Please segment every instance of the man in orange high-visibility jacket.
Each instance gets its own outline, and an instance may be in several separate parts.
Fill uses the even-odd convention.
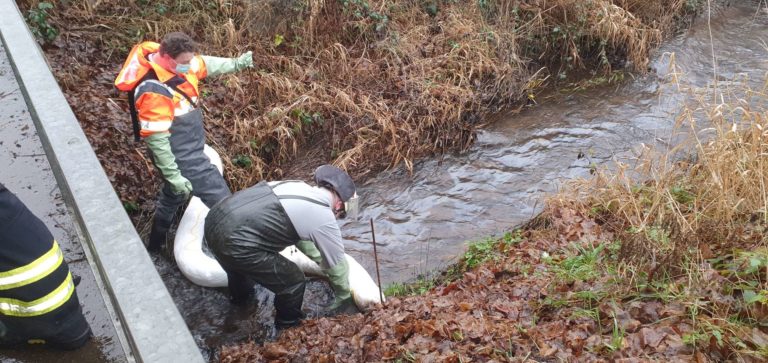
[[[204,154],[205,135],[202,112],[197,104],[200,96],[199,81],[207,77],[242,70],[253,66],[252,52],[247,52],[236,58],[225,58],[197,55],[198,45],[185,33],[174,32],[166,35],[160,43],[144,42],[135,46],[129,55],[115,82],[117,89],[132,92],[139,126],[141,138],[146,142],[154,164],[159,171],[165,183],[158,195],[154,219],[147,246],[150,251],[158,251],[165,245],[166,237],[176,211],[186,200],[190,193],[198,197],[209,207],[231,194],[223,177]]]
[[[61,349],[76,349],[85,344],[91,336],[91,330],[83,315],[75,289],[75,284],[57,242],[42,221],[35,216],[13,193],[0,184],[0,346],[9,346],[21,344],[42,344]]]

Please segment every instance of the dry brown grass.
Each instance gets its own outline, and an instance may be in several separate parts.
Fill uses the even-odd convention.
[[[765,160],[768,153],[768,77],[758,88],[746,78],[715,82],[703,88],[688,87],[674,68],[673,57],[669,84],[679,93],[689,95],[688,102],[680,111],[666,147],[652,148],[646,146],[636,160],[625,160],[597,172],[593,179],[573,181],[560,193],[547,201],[547,211],[535,221],[552,229],[557,229],[558,211],[566,210],[590,220],[597,220],[610,241],[596,248],[590,241],[581,241],[591,249],[621,244],[617,260],[610,254],[603,254],[602,273],[608,285],[597,284],[585,289],[602,298],[603,302],[634,304],[660,302],[667,306],[681,306],[679,317],[662,319],[649,325],[658,327],[662,321],[683,321],[691,330],[681,336],[684,343],[718,361],[764,361],[768,355],[765,343],[765,322],[768,317],[768,240],[765,233],[768,226],[768,166]],[[547,221],[554,221],[553,226],[546,226]]]
[[[691,101],[680,112],[670,144],[675,146],[664,150],[645,147],[643,154],[632,163],[619,161],[615,167],[597,172],[594,179],[576,181],[549,202],[553,205],[574,202],[568,195],[576,195],[580,205],[617,232],[622,242],[622,255],[652,273],[659,269],[680,271],[688,261],[725,255],[734,250],[750,250],[766,246],[765,229],[768,224],[768,188],[768,163],[764,160],[768,152],[768,88],[753,89],[747,86],[747,79],[723,85],[719,88],[695,89],[682,85],[672,71],[672,79],[680,91],[691,95]]]
[[[649,50],[661,40],[661,32],[645,24],[632,14],[607,2],[594,2],[588,7],[577,1],[564,1],[535,5],[504,1],[484,7],[475,2],[456,4],[441,3],[432,18],[420,2],[401,2],[394,5],[381,1],[371,1],[368,13],[352,0],[346,8],[338,1],[313,2],[305,3],[303,27],[281,35],[294,48],[286,55],[285,47],[263,42],[252,48],[259,49],[261,76],[255,81],[231,82],[231,91],[250,102],[241,109],[253,108],[253,112],[244,112],[236,118],[237,132],[226,136],[230,155],[246,155],[257,166],[249,170],[231,168],[230,181],[246,185],[268,174],[277,161],[291,160],[303,143],[319,133],[323,135],[327,159],[360,175],[385,165],[394,166],[402,163],[410,169],[415,158],[431,153],[465,149],[472,143],[477,125],[491,111],[522,101],[536,79],[547,77],[549,72],[532,73],[532,63],[565,69],[596,65],[606,72],[611,70],[609,59],[626,58],[639,70],[646,68]],[[320,115],[325,122],[321,125],[300,120],[302,115]],[[382,31],[374,30],[381,20],[373,16],[374,11],[388,16]],[[680,4],[663,9],[668,13],[680,12]],[[252,147],[254,139],[258,145],[271,145],[267,150]],[[350,15],[356,9],[362,12],[362,16]]]
[[[204,1],[198,0],[102,2],[93,0],[57,6],[55,20],[64,37],[75,35],[103,53],[82,56],[82,65],[100,67],[104,73],[115,72],[133,43],[146,39],[158,39],[167,32],[181,30],[194,35],[207,53],[231,57],[249,49],[255,53],[255,70],[208,82],[206,101],[209,138],[223,155],[230,185],[236,191],[261,179],[282,177],[285,165],[307,156],[299,153],[313,147],[319,162],[333,162],[360,178],[380,169],[399,165],[412,169],[414,160],[425,155],[466,149],[474,140],[475,131],[491,112],[522,104],[557,75],[568,75],[573,69],[607,72],[626,59],[631,69],[645,71],[650,52],[683,9],[683,1],[585,1],[571,0],[537,1],[446,1],[322,0]],[[127,130],[127,117],[113,120],[114,128]],[[122,159],[100,154],[102,162],[109,163]],[[59,79],[77,79],[66,69]],[[94,32],[72,24],[88,23]],[[88,113],[73,104],[76,114]],[[110,30],[107,37],[95,31]]]

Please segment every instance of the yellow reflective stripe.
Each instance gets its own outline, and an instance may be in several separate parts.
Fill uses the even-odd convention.
[[[42,256],[30,263],[24,266],[5,272],[0,273],[0,290],[6,290],[17,287],[26,285],[32,283],[41,279],[48,275],[59,267],[63,261],[63,254],[59,247],[57,242],[54,240],[52,248]]]
[[[0,314],[19,317],[29,317],[42,315],[54,310],[62,305],[69,300],[75,290],[71,275],[68,273],[63,283],[50,293],[43,297],[33,301],[27,302],[15,299],[6,298],[0,299]]]

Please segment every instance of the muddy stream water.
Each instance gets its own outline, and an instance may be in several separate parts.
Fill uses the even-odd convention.
[[[746,1],[712,12],[709,26],[706,12],[696,19],[692,27],[664,44],[652,61],[650,73],[613,86],[600,87],[574,93],[561,93],[539,101],[538,105],[520,113],[503,116],[480,132],[476,144],[465,153],[444,156],[416,163],[412,175],[401,169],[384,172],[359,187],[361,213],[356,221],[343,221],[342,228],[347,250],[376,278],[369,220],[374,220],[382,284],[407,281],[451,264],[466,250],[467,241],[486,236],[498,236],[531,218],[541,209],[544,195],[556,191],[565,180],[589,176],[592,165],[606,165],[615,159],[630,160],[642,143],[668,147],[675,118],[687,96],[669,83],[670,58],[673,53],[680,78],[695,88],[706,91],[714,82],[713,56],[717,63],[717,82],[721,84],[749,82],[752,87],[761,88],[768,66],[768,14],[763,3]],[[209,359],[215,359],[217,346],[252,338],[260,341],[273,335],[271,295],[261,290],[252,306],[244,308],[229,306],[224,289],[200,288],[188,282],[166,258],[154,256],[155,262],[198,343]],[[322,282],[311,282],[305,297],[305,309],[314,309],[330,299],[327,288]]]

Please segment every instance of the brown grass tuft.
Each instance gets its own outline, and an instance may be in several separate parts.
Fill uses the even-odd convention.
[[[103,50],[94,54],[71,52],[61,55],[62,59],[78,58],[77,67],[97,67],[84,73],[114,74],[132,45],[146,39],[157,40],[168,31],[186,31],[202,44],[207,55],[234,56],[246,50],[254,51],[255,70],[205,82],[204,90],[209,143],[216,144],[226,163],[227,177],[234,191],[263,179],[282,177],[288,164],[302,163],[300,150],[315,150],[313,163],[334,162],[359,178],[386,167],[404,165],[411,170],[414,160],[425,155],[466,149],[473,141],[476,130],[491,112],[524,104],[534,94],[554,80],[587,70],[608,72],[620,65],[644,72],[650,52],[658,43],[664,30],[674,23],[673,16],[684,12],[683,1],[665,2],[563,0],[531,2],[509,0],[458,2],[439,1],[319,0],[203,1],[199,0],[139,2],[122,0],[111,2],[87,2],[56,6],[53,20],[62,30],[62,40],[86,42],[87,48]],[[116,151],[99,156],[108,167],[142,169],[141,161]],[[128,113],[107,122],[130,137]],[[62,67],[59,77],[70,85],[79,83],[78,71]],[[154,192],[121,194],[123,199],[146,201]],[[89,120],[87,107],[72,105],[81,120]],[[86,97],[103,97],[103,90],[94,90]],[[85,22],[95,29],[74,26]],[[100,139],[91,134],[92,144]],[[109,37],[100,32],[109,29]]]
[[[675,147],[655,151],[648,146],[632,168],[627,162],[619,162],[614,169],[599,171],[593,180],[574,182],[564,194],[552,200],[555,205],[566,199],[565,195],[573,192],[584,208],[591,208],[590,213],[618,233],[622,241],[622,255],[651,271],[680,268],[682,261],[725,255],[736,249],[749,250],[766,245],[764,231],[768,223],[766,208],[768,204],[768,164],[764,161],[768,152],[768,112],[765,88],[756,90],[749,88],[746,78],[712,95],[710,90],[704,91],[680,87],[690,92],[692,101],[680,114],[674,134],[670,140]]]

